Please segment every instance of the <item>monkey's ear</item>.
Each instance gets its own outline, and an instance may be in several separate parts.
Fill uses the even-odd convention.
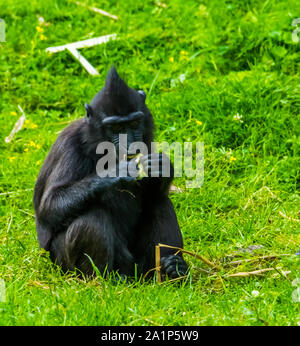
[[[86,103],[85,102],[84,106],[86,110],[86,115],[88,118],[92,116],[93,115],[93,111],[90,105]]]
[[[142,90],[138,90],[138,92],[141,96],[143,100],[144,102],[146,98],[146,93]]]

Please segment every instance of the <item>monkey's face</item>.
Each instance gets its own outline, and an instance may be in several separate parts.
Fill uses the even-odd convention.
[[[147,123],[147,116],[141,109],[145,110],[145,99],[146,97],[145,92],[140,90],[139,92],[134,91],[139,100],[134,100],[136,104],[133,108],[139,109],[128,114],[117,114],[112,114],[113,110],[102,105],[96,110],[86,103],[85,106],[87,113],[87,120],[92,131],[90,133],[94,138],[94,140],[111,142],[115,146],[117,157],[119,158],[120,151],[123,153],[128,151],[131,144],[137,142],[143,142],[145,130],[145,126]],[[109,114],[105,113],[109,111]],[[120,159],[124,159],[122,156]]]
[[[142,142],[143,140],[145,114],[141,111],[137,111],[127,115],[119,116],[113,116],[105,117],[102,122],[102,127],[105,133],[105,137],[109,141],[114,144],[116,151],[118,159],[119,157],[120,151],[127,153],[129,148],[132,143],[137,142]]]
[[[85,104],[87,119],[90,130],[90,142],[97,143],[106,141],[114,144],[118,157],[120,149],[123,152],[128,149],[131,144],[135,142],[143,142],[148,148],[153,138],[153,119],[151,114],[145,103],[146,96],[145,92],[141,90],[137,91],[126,84],[119,76],[113,67],[108,73],[104,87],[93,99],[90,105]],[[126,135],[126,139],[124,142],[124,136],[121,135]]]

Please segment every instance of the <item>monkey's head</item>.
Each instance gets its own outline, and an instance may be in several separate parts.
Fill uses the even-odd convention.
[[[86,118],[90,131],[90,135],[94,137],[93,140],[106,141],[112,142],[118,151],[119,141],[119,134],[127,134],[127,149],[132,142],[144,142],[150,149],[150,144],[153,139],[153,119],[151,114],[145,103],[146,97],[145,92],[141,90],[137,91],[129,87],[120,77],[113,66],[107,74],[104,88],[93,98],[90,104],[85,103],[86,113]]]

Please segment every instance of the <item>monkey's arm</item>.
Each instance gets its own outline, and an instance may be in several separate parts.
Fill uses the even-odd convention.
[[[100,202],[104,198],[106,193],[110,190],[112,186],[120,183],[125,180],[133,180],[133,178],[127,178],[113,177],[101,178],[96,175],[89,176],[79,181],[62,184],[58,183],[52,183],[45,191],[41,199],[40,205],[38,209],[38,216],[41,221],[55,227],[58,225],[69,224],[76,216],[81,214],[82,211],[88,208],[96,202]]]
[[[61,179],[51,180],[51,176],[47,178],[48,182],[41,196],[37,193],[35,200],[36,219],[37,233],[40,247],[49,250],[52,238],[57,233],[64,229],[78,216],[87,209],[103,200],[107,201],[110,197],[109,195],[114,185],[131,183],[135,182],[135,178],[127,177],[122,178],[118,177],[114,177],[100,178],[95,174],[86,177],[79,181],[63,183]]]
[[[44,192],[36,209],[36,221],[38,237],[40,247],[49,250],[51,241],[54,235],[55,234],[66,228],[67,225],[71,223],[73,219],[80,215],[82,211],[92,205],[92,200],[101,193],[105,193],[106,189],[113,184],[113,178],[107,179],[102,179],[97,176],[91,176],[83,179],[81,181],[65,183],[50,182]]]

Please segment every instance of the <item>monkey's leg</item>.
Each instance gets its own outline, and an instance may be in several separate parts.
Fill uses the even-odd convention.
[[[172,204],[168,197],[163,197],[152,209],[150,213],[148,212],[140,225],[139,233],[140,235],[137,241],[136,247],[139,252],[136,256],[139,259],[138,264],[140,267],[140,271],[145,274],[150,269],[155,267],[155,246],[159,243],[182,248],[183,244],[182,237],[175,212]],[[160,252],[162,272],[171,278],[175,278],[187,274],[188,268],[181,254],[175,255],[177,250],[161,247]]]
[[[113,270],[119,270],[120,274],[127,275],[126,266],[132,260],[128,257],[128,253],[122,248],[116,250],[116,244],[121,245],[114,231],[112,216],[106,212],[97,210],[92,210],[77,218],[71,223],[66,232],[60,234],[51,242],[50,255],[52,260],[62,267],[63,271],[77,269],[85,275],[89,276],[95,273],[89,257],[91,258],[95,266],[99,269],[100,273],[104,273],[106,269],[108,273]],[[115,267],[115,258],[118,250],[118,257],[123,255],[123,268],[119,268]]]

